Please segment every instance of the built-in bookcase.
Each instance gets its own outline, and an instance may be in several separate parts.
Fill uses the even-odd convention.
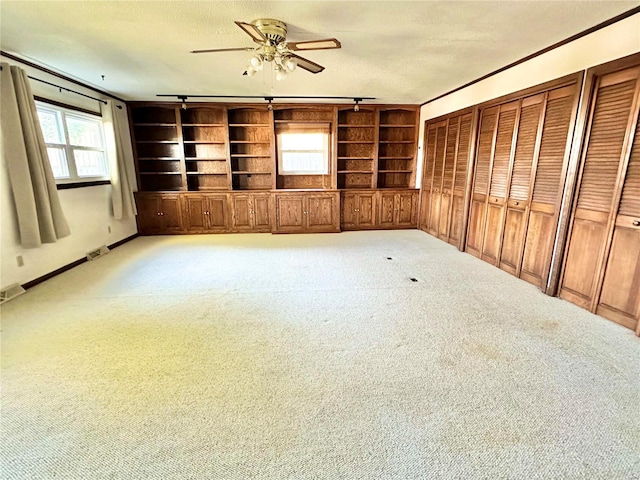
[[[417,135],[417,110],[391,109],[380,109],[379,114],[378,164],[377,188],[409,188],[414,180],[415,159]]]
[[[182,162],[181,145],[181,134],[174,106],[144,106],[132,110],[131,119],[132,123],[133,143],[138,164],[138,183],[140,191],[163,191],[184,190],[184,170]]]
[[[272,113],[265,108],[261,109],[253,108],[229,108],[228,113],[228,121],[230,160],[230,170],[232,178],[232,189],[237,190],[268,190],[273,188],[272,133]]]
[[[358,189],[376,188],[378,125],[377,109],[367,109],[362,106],[358,112],[351,109],[338,111],[338,135],[337,180],[338,188],[345,189],[353,188]]]
[[[228,133],[226,114],[226,109],[222,107],[196,106],[198,107],[188,107],[180,110],[188,191],[226,190],[230,188],[228,161],[227,137]]]

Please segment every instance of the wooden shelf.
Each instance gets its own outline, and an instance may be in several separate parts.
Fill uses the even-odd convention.
[[[343,171],[338,171],[339,174],[371,174],[375,173],[373,171],[355,170],[341,170]]]
[[[364,157],[352,156],[354,157],[348,156],[340,156],[339,155],[338,160],[374,160],[374,158],[372,157]]]
[[[180,161],[180,158],[176,157],[139,157],[138,160],[141,161]]]
[[[225,176],[228,174],[225,172],[216,173],[208,172],[189,172],[188,170],[187,175],[214,175]]]
[[[231,157],[238,158],[269,158],[272,156],[270,155],[262,155],[242,154],[233,154],[232,152]]]
[[[223,145],[226,143],[223,141],[205,141],[189,140],[182,143],[187,144],[219,144]]]
[[[387,140],[383,141],[379,141],[380,144],[411,144],[416,143],[412,140],[396,140],[394,141]]]
[[[375,142],[376,141],[370,140],[353,140],[343,141],[341,140],[337,142],[340,144],[374,144]]]
[[[270,127],[270,124],[261,124],[263,123],[258,124],[244,123],[245,124],[235,123],[231,123],[227,126],[232,127]]]
[[[226,158],[221,158],[223,157],[218,158],[212,157],[187,157],[186,156],[185,161],[226,161]]]
[[[383,128],[415,128],[415,125],[411,124],[380,124],[380,127]]]
[[[378,158],[381,160],[411,160],[414,158],[411,156],[382,156]]]
[[[140,172],[140,175],[181,175],[181,172]]]
[[[182,126],[185,127],[223,127],[226,126],[222,123],[183,123]]]
[[[177,123],[134,123],[133,125],[137,127],[139,126],[142,127],[177,127]]]
[[[271,175],[271,172],[266,172],[248,171],[233,171],[232,174],[235,175]]]
[[[379,173],[410,173],[413,171],[411,170],[379,170]]]
[[[352,124],[354,125],[346,124],[338,124],[338,127],[341,128],[374,128],[375,126],[375,124]]]
[[[230,143],[233,144],[269,144],[272,142],[268,141],[260,141],[240,140],[230,140]]]
[[[179,144],[179,141],[175,140],[137,140],[136,143],[141,144]]]

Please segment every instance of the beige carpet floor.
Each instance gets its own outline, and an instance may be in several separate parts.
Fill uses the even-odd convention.
[[[561,300],[544,296],[537,289],[418,230],[309,235],[226,235],[137,238],[101,258],[51,279],[2,306],[2,428],[2,479],[553,479],[640,479],[640,340],[630,331]]]

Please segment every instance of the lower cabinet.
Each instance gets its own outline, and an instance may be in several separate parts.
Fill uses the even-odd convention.
[[[137,193],[136,198],[138,213],[137,219],[139,232],[144,235],[171,234],[179,233],[183,230],[180,198],[179,194]]]
[[[231,230],[235,232],[271,232],[271,223],[272,197],[270,193],[229,193],[231,213]]]
[[[340,193],[336,190],[324,190],[319,192],[303,191],[275,192],[274,197],[275,207],[273,229],[273,233],[302,233],[325,232],[340,232]]]
[[[195,233],[226,232],[229,230],[228,219],[228,203],[226,194],[185,194],[182,196],[184,210],[185,224],[185,228],[188,232]]]
[[[380,197],[379,206],[380,208],[379,221],[380,228],[417,228],[418,206],[418,190],[401,190],[399,191],[382,191],[379,193]]]
[[[341,216],[341,226],[343,230],[383,229],[404,228],[416,228],[418,216],[418,199],[419,191],[414,189],[390,190],[379,190],[346,191],[342,193]]]

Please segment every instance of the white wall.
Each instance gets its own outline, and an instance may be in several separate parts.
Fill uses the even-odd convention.
[[[71,229],[71,235],[53,244],[46,244],[39,248],[31,249],[23,249],[20,245],[12,195],[8,180],[6,165],[3,158],[0,168],[0,288],[4,288],[14,283],[22,284],[38,278],[84,257],[87,252],[100,246],[112,244],[137,233],[135,218],[123,220],[114,220],[111,210],[110,186],[106,185],[63,190],[59,190],[62,206]],[[61,92],[56,88],[31,80],[32,89],[35,95],[94,111],[99,112],[99,102],[68,92]],[[102,99],[101,95],[64,80],[2,57],[2,61],[22,68],[27,71],[28,75]],[[17,256],[22,256],[24,266],[18,267]],[[118,111],[126,116],[126,108]],[[133,173],[133,163],[128,170]]]
[[[640,14],[636,14],[623,20],[527,61],[456,92],[421,107],[419,141],[419,152],[423,152],[424,130],[425,121],[449,113],[552,80],[635,53],[640,52]],[[417,181],[421,181],[422,161],[422,153],[419,158]]]

